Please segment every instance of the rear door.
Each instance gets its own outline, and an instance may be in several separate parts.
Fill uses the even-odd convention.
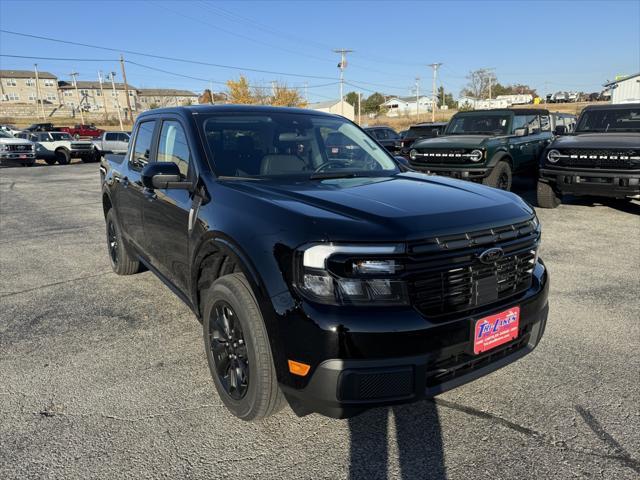
[[[147,252],[143,226],[143,209],[146,201],[141,176],[142,169],[150,162],[155,154],[153,141],[157,134],[157,120],[144,120],[139,123],[134,134],[134,144],[122,171],[114,172],[114,193],[118,222],[119,220],[124,236],[142,252]]]
[[[176,189],[156,189],[147,195],[144,212],[144,225],[145,235],[153,265],[167,278],[183,292],[187,292],[190,278],[188,228],[190,211],[193,203],[191,194],[188,190]],[[156,160],[160,162],[173,162],[177,164],[183,178],[195,178],[196,174],[192,153],[193,149],[189,144],[184,126],[178,118],[164,118],[159,128],[158,142]]]
[[[108,132],[104,134],[103,149],[104,152],[113,152],[117,151],[118,133],[116,132]]]

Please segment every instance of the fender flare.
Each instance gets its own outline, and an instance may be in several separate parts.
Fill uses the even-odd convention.
[[[512,158],[508,151],[502,149],[497,151],[496,151],[489,161],[487,163],[487,167],[492,168],[496,166],[500,161],[506,160],[513,169],[513,163]]]

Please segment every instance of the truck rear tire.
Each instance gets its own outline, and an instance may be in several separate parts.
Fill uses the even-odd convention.
[[[278,384],[268,336],[261,312],[252,290],[245,276],[241,273],[233,273],[220,278],[203,292],[203,335],[207,359],[216,389],[222,401],[232,414],[241,419],[247,421],[263,419],[281,410],[286,402]]]
[[[66,165],[70,163],[71,157],[70,159],[70,154],[66,149],[62,148],[59,149],[55,151],[56,159],[57,163],[61,165]]]
[[[510,164],[505,161],[499,161],[494,167],[490,174],[482,180],[482,184],[510,192],[512,184],[512,172]]]
[[[561,197],[556,191],[549,183],[538,180],[537,185],[537,202],[539,207],[544,208],[554,208],[558,207],[561,203]]]
[[[140,262],[129,253],[123,241],[120,229],[113,210],[111,208],[106,215],[106,228],[107,244],[110,261],[113,271],[119,275],[131,275],[137,273],[140,268]]]

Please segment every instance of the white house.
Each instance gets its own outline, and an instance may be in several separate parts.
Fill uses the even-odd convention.
[[[352,121],[356,120],[355,119],[355,110],[353,106],[347,102],[343,100],[333,100],[329,101],[314,103],[308,105],[307,108],[315,110],[334,114],[341,115]]]
[[[475,110],[486,109],[498,109],[507,108],[511,105],[508,100],[499,98],[493,99],[477,99],[467,96],[463,96],[458,99],[458,109],[471,109]]]
[[[612,104],[630,103],[640,102],[640,72],[617,80],[604,85],[611,93],[611,100]]]
[[[421,112],[431,111],[432,105],[432,100],[426,96],[419,97],[418,102],[415,96],[409,97],[394,97],[381,104],[382,108],[387,110],[387,116],[394,117],[405,115],[415,115]]]

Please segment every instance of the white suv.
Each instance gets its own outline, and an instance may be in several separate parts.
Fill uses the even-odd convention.
[[[56,163],[63,165],[70,163],[71,158],[81,158],[83,162],[97,161],[97,158],[91,141],[74,140],[69,133],[52,131],[54,132],[35,132],[30,135],[30,139],[37,143],[36,154],[37,158],[42,158],[50,165]]]
[[[17,162],[27,166],[33,166],[36,160],[35,151],[35,145],[32,141],[14,137],[10,134],[0,129],[0,163],[4,163],[6,161]]]

